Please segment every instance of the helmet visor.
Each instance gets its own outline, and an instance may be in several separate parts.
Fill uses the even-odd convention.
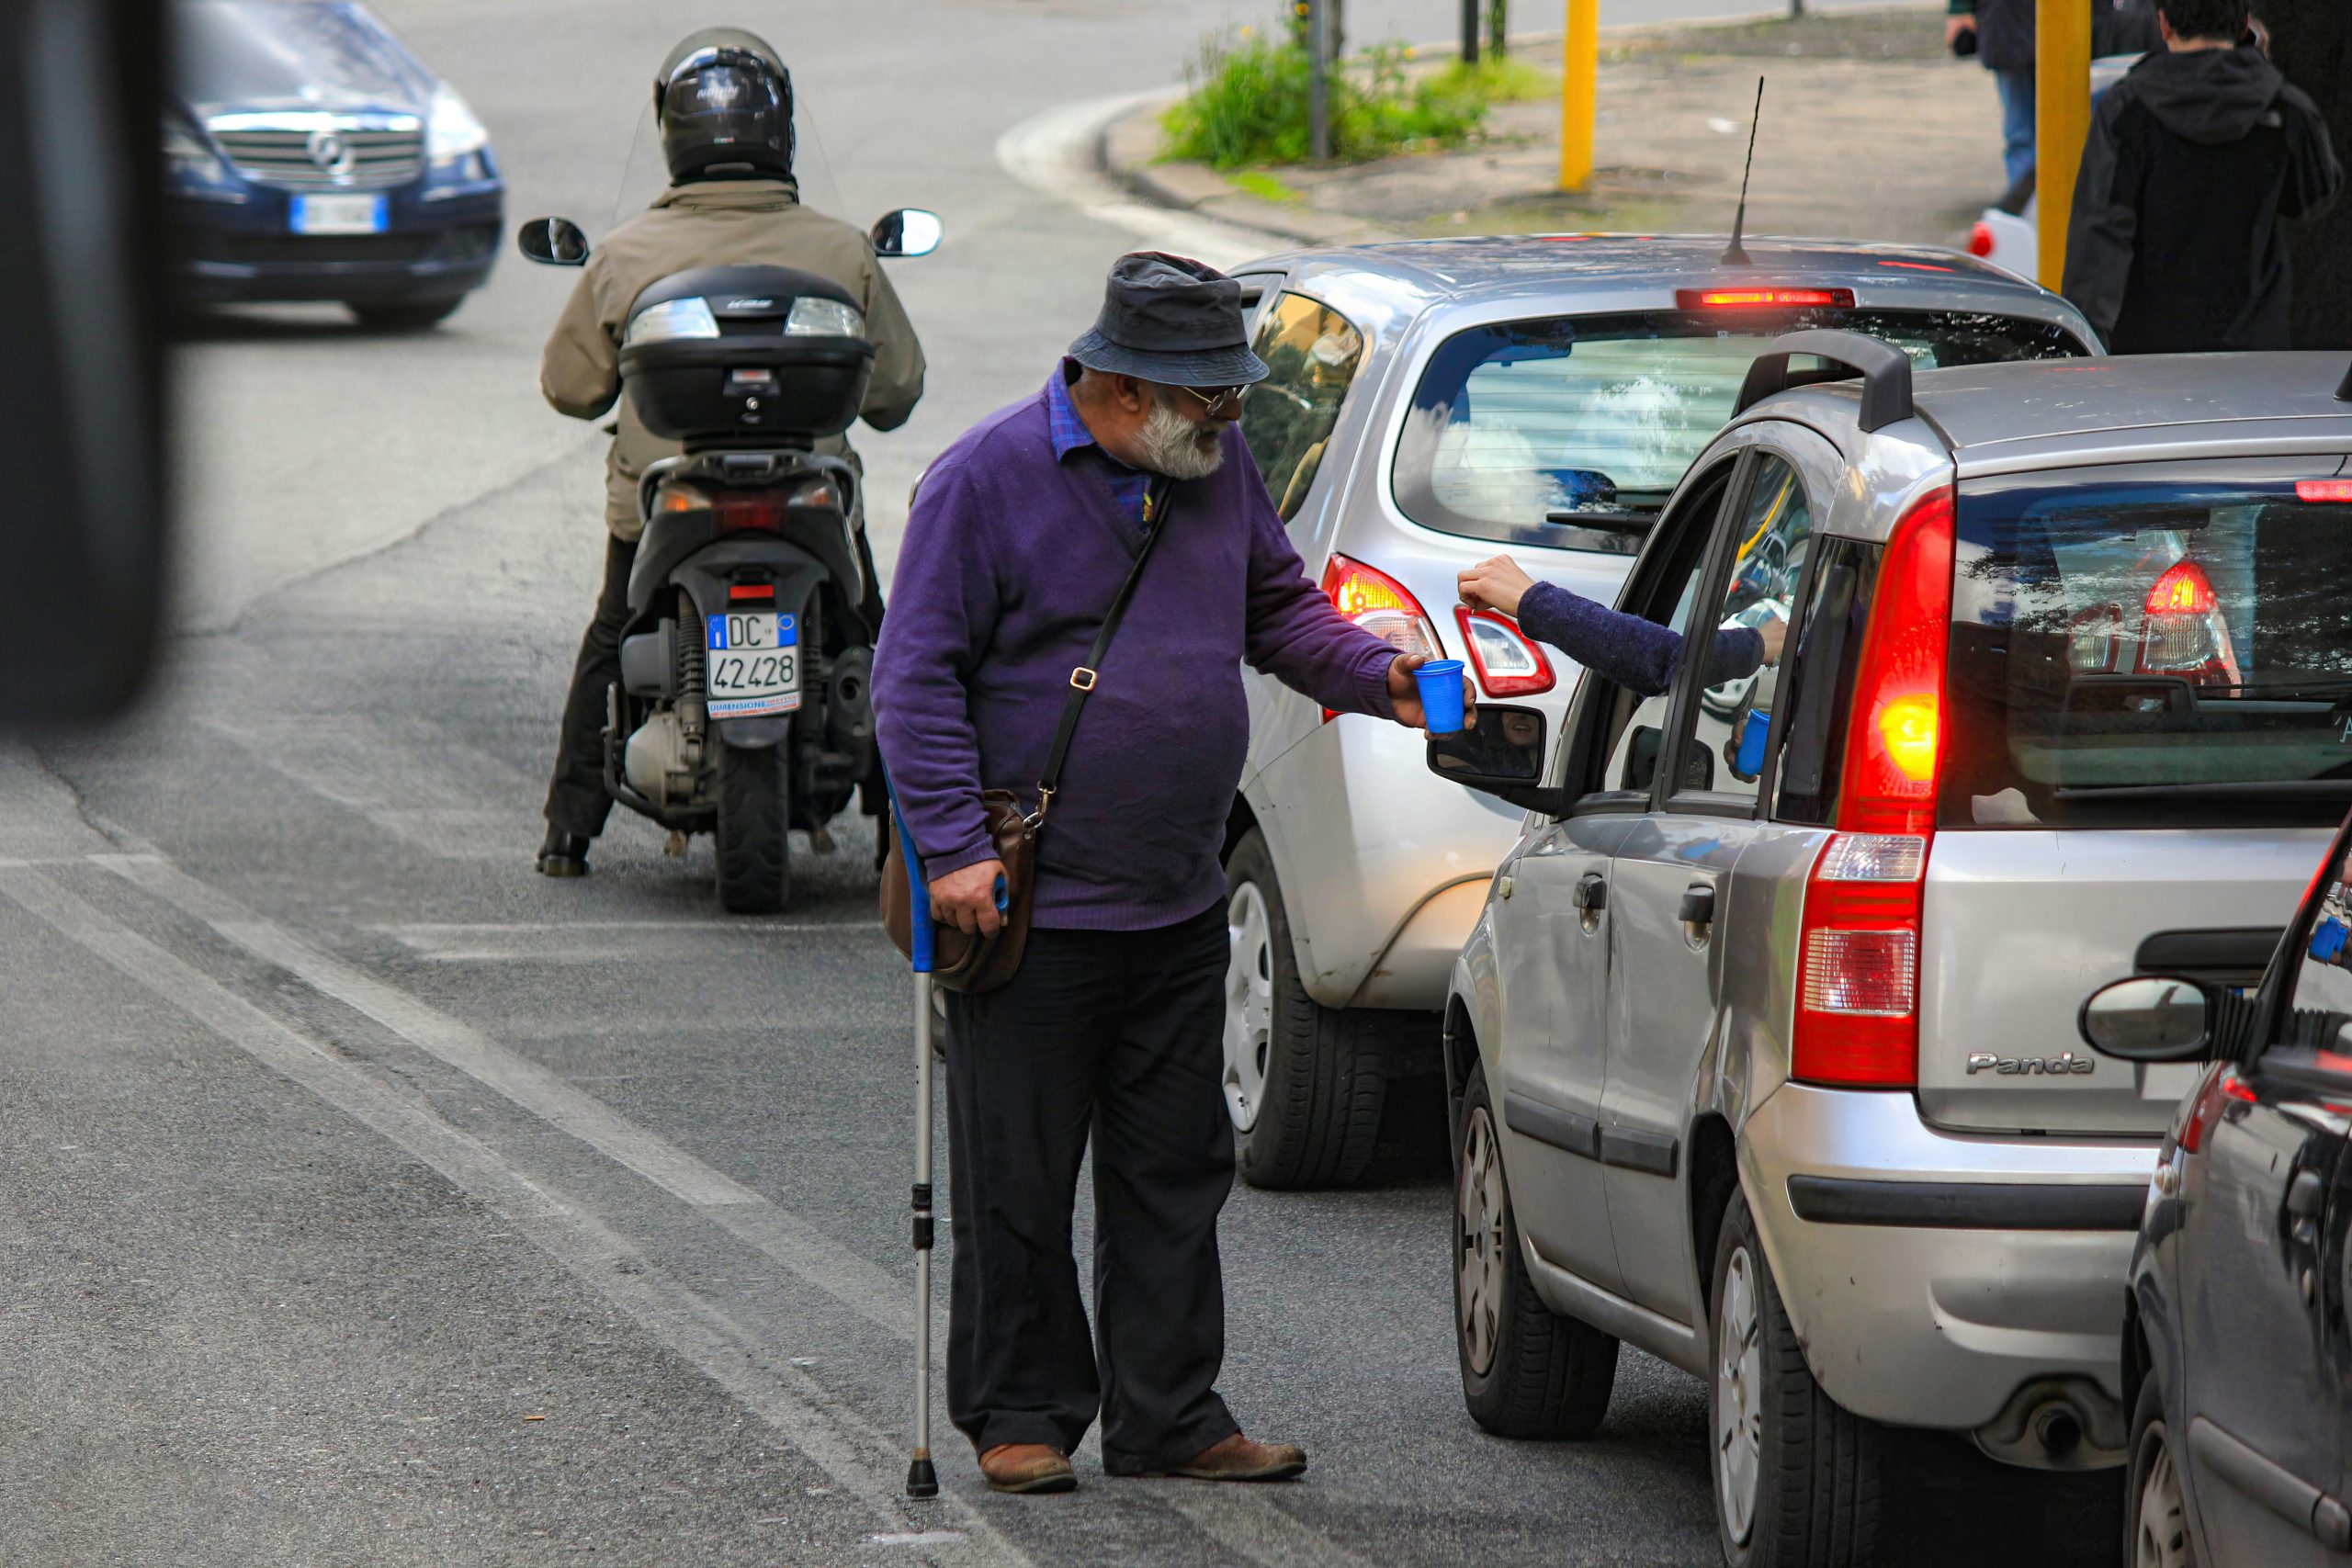
[[[705,147],[741,145],[783,154],[786,149],[788,114],[775,77],[765,70],[723,59],[697,68],[670,85],[662,103],[664,130]]]

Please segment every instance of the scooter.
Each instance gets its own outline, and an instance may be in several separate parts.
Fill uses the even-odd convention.
[[[829,825],[861,792],[868,816],[887,810],[875,738],[871,678],[879,600],[858,534],[860,474],[851,462],[815,448],[855,422],[875,356],[856,301],[830,279],[786,266],[731,265],[689,269],[650,286],[632,305],[619,360],[624,391],[649,431],[684,448],[648,467],[639,485],[643,534],[629,581],[618,681],[608,689],[604,783],[614,800],[671,829],[676,851],[695,832],[714,835],[719,900],[732,913],[775,913],[790,899],[790,829],[805,829],[819,853],[833,848]],[[878,255],[912,258],[936,249],[943,229],[935,214],[907,209],[881,219],[871,231]],[[582,266],[591,253],[584,232],[566,219],[541,219],[520,231],[522,254],[541,265]]]

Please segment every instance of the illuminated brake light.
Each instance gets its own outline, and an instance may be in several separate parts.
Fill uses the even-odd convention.
[[[1991,257],[1996,247],[1996,238],[1989,222],[1980,220],[1973,226],[1966,245],[1967,254],[1981,259]]]
[[[1907,1088],[1916,1085],[1917,1066],[1917,1005],[1921,894],[1930,840],[1920,834],[1838,833],[1826,843],[1806,884],[1790,1072],[1800,1081],[1852,1088]]]
[[[1882,561],[1868,627],[1863,637],[1854,693],[1858,724],[1845,761],[1837,825],[1845,831],[1931,834],[1944,738],[1944,687],[1951,609],[1955,525],[1953,493],[1948,489],[1929,492],[1898,521]]]
[[[1434,626],[1413,593],[1388,575],[1350,558],[1336,553],[1329,559],[1320,586],[1340,615],[1358,626],[1405,652],[1437,659],[1445,657]],[[1326,722],[1339,716],[1329,708],[1322,711]]]
[[[1457,605],[1455,615],[1472,666],[1482,689],[1492,697],[1531,695],[1552,690],[1555,683],[1555,673],[1544,651],[1521,633],[1514,622],[1498,614]]]
[[[1685,310],[1733,309],[1825,307],[1829,308],[1850,308],[1856,302],[1850,288],[1741,288],[1734,289],[1677,290],[1678,308]]]
[[[2146,596],[2145,610],[2150,615],[2169,614],[2203,615],[2212,614],[2218,602],[2206,572],[2192,560],[2183,558],[2160,576]]]
[[[2316,503],[2337,502],[2352,502],[2352,479],[2298,480],[2294,488],[2299,501]]]

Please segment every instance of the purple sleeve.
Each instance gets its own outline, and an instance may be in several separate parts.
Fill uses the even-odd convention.
[[[1600,604],[1552,583],[1537,583],[1522,596],[1518,620],[1526,634],[1562,650],[1587,669],[1645,697],[1668,691],[1679,661],[1682,637],[1671,629]],[[1762,663],[1762,635],[1745,626],[1721,630],[1713,636],[1706,675],[1710,685],[1755,671]]]
[[[969,468],[960,464],[933,473],[922,487],[905,529],[875,671],[877,738],[896,796],[930,879],[993,858],[997,852],[985,829],[978,740],[967,701],[967,682],[992,637],[999,599],[985,532],[986,505]]]
[[[1396,714],[1386,685],[1388,671],[1400,650],[1346,621],[1309,579],[1261,483],[1249,484],[1250,570],[1245,631],[1246,661],[1334,711],[1361,713],[1392,720]]]

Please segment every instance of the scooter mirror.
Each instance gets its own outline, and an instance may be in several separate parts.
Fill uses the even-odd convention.
[[[568,219],[556,217],[532,220],[522,226],[517,236],[518,246],[527,260],[542,265],[574,267],[585,265],[592,250],[583,230]]]
[[[944,242],[944,221],[934,213],[919,208],[895,210],[876,221],[869,233],[878,256],[909,259],[931,254]]]

